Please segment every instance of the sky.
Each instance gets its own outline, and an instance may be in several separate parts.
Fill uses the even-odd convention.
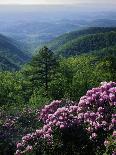
[[[113,4],[114,5],[115,4],[116,6],[116,0],[0,0],[0,4],[78,4],[79,2],[79,4],[83,3],[81,4],[86,3],[92,3],[105,4],[103,5],[108,4]]]

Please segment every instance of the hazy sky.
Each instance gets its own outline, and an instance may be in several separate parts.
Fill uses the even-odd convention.
[[[0,4],[73,4],[78,3],[76,4],[81,3],[99,3],[100,5],[100,3],[104,4],[104,5],[108,3],[111,4],[116,4],[116,0],[0,0]]]

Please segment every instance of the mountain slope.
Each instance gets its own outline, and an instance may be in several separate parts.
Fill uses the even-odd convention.
[[[29,56],[24,53],[18,48],[17,47],[10,38],[4,36],[0,34],[0,70],[16,70],[20,68],[20,65],[24,64],[29,58]]]
[[[116,32],[116,28],[111,27],[107,28],[103,27],[92,27],[88,28],[80,30],[67,33],[64,34],[58,37],[47,44],[47,45],[50,49],[55,50],[59,48],[61,46],[68,42],[78,38],[82,36],[85,36],[91,34],[102,33],[114,31]]]
[[[69,56],[80,55],[78,54],[87,53],[96,50],[97,50],[108,47],[116,45],[116,28],[90,28],[86,29],[65,34],[57,38],[48,44],[47,43],[48,48],[49,48],[55,52],[56,54],[68,57]]]
[[[4,71],[9,70],[10,71],[14,71],[19,69],[19,66],[10,61],[9,59],[4,57],[0,56],[0,71]]]
[[[75,39],[67,43],[62,46],[57,50],[55,51],[60,55],[65,56],[78,55],[83,53],[87,53],[95,50],[100,50],[100,49],[116,45],[116,32],[110,32],[106,33],[101,33],[89,35]]]

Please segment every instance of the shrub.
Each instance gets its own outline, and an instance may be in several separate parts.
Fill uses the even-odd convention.
[[[23,137],[21,142],[17,144],[17,149],[16,154],[18,155],[22,153],[30,152],[34,151],[43,150],[43,154],[58,154],[60,151],[60,154],[103,154],[106,150],[106,140],[111,134],[115,135],[114,127],[116,123],[115,107],[116,103],[116,82],[104,82],[100,87],[87,91],[86,95],[82,97],[78,103],[63,101],[54,101],[50,104],[45,106],[39,113],[39,118],[43,123],[43,127],[30,134],[28,134]],[[109,150],[110,154],[114,151],[113,148]]]

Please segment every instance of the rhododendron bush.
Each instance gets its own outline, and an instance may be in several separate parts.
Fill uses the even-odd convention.
[[[62,101],[54,101],[39,111],[38,115],[38,119],[43,122],[43,127],[39,129],[32,133],[30,133],[22,137],[22,141],[17,143],[17,149],[16,154],[18,155],[23,153],[36,151],[40,149],[42,145],[50,150],[51,148],[54,150],[59,148],[63,151],[68,145],[68,151],[76,150],[77,154],[83,154],[83,150],[92,152],[92,150],[88,150],[92,147],[94,147],[93,154],[99,149],[103,150],[110,154],[115,154],[114,146],[116,134],[115,128],[116,122],[116,116],[115,112],[116,102],[116,82],[103,82],[100,87],[87,91],[86,95],[80,98],[79,103]],[[109,146],[111,149],[107,150]],[[74,152],[70,153],[73,154]]]
[[[14,153],[16,150],[16,143],[23,135],[28,133],[29,132],[33,132],[39,125],[39,123],[36,117],[36,113],[39,112],[35,110],[27,107],[23,107],[23,109],[21,108],[22,111],[19,111],[21,110],[17,108],[17,112],[15,108],[15,114],[14,112],[14,108],[9,110],[9,113],[3,109],[1,110],[0,108],[0,155],[4,154],[7,155],[14,154]]]

